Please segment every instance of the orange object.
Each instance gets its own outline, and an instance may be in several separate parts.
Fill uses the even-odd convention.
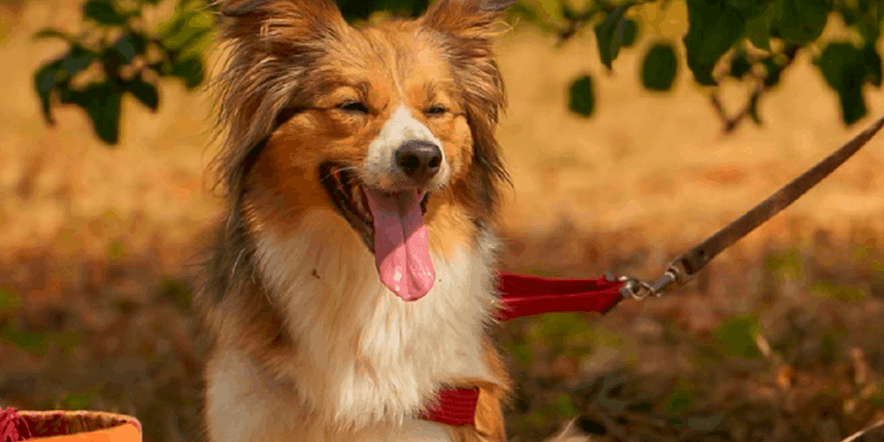
[[[93,411],[20,411],[9,408],[0,412],[0,442],[39,441],[64,442],[142,442],[142,428],[140,422],[133,416]]]

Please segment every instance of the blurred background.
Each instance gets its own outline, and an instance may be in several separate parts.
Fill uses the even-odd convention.
[[[42,117],[37,71],[71,47],[62,39],[34,39],[46,26],[75,34],[88,29],[81,0],[0,0],[0,382],[0,406],[105,410],[133,414],[143,421],[146,441],[190,441],[200,439],[200,374],[205,346],[190,311],[193,238],[217,216],[220,203],[204,170],[218,147],[212,143],[212,102],[202,83],[186,72],[155,82],[159,106],[153,113],[150,94],[122,96],[117,144],[102,141],[88,112],[74,105],[52,105],[53,126]],[[508,431],[514,441],[537,440],[573,417],[599,440],[838,441],[884,416],[884,254],[877,246],[884,232],[884,134],[793,206],[713,261],[693,283],[660,299],[624,302],[604,317],[591,314],[553,314],[508,322],[498,334],[520,387],[508,415]],[[597,277],[609,269],[653,278],[673,256],[702,240],[848,140],[884,112],[884,91],[870,84],[862,86],[867,114],[846,126],[840,97],[814,62],[822,45],[799,51],[780,79],[756,104],[761,126],[746,120],[729,128],[711,98],[735,116],[755,86],[729,77],[713,89],[695,83],[680,42],[688,30],[688,9],[682,1],[658,2],[629,9],[637,35],[607,69],[591,26],[567,35],[568,15],[555,1],[522,1],[509,20],[513,27],[495,46],[511,104],[497,131],[513,181],[502,215],[505,270],[566,277]],[[643,63],[648,47],[671,41],[677,58],[670,88],[662,92],[643,86]],[[162,28],[181,13],[171,1],[152,5],[142,18],[144,26]],[[207,39],[198,43],[207,77],[217,69],[222,53]],[[821,38],[845,33],[843,22],[831,17]],[[881,430],[856,440],[884,440]]]

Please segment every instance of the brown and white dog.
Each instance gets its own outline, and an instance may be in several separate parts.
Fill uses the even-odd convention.
[[[504,100],[503,82],[490,50],[503,12],[514,0],[439,0],[419,20],[396,20],[358,29],[346,24],[332,0],[242,0],[223,3],[223,35],[228,44],[227,62],[218,79],[220,124],[225,138],[217,168],[230,203],[225,218],[214,230],[196,303],[214,344],[206,369],[205,423],[210,441],[505,441],[502,408],[512,384],[488,333],[497,310],[494,274],[496,240],[493,231],[501,184],[506,180],[494,132]],[[442,387],[479,387],[474,425],[450,426],[418,418]]]

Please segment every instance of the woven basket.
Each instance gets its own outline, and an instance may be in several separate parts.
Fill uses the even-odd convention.
[[[39,441],[66,442],[142,442],[142,430],[140,422],[132,416],[94,411],[18,411],[11,408],[4,411],[0,410],[0,442]]]

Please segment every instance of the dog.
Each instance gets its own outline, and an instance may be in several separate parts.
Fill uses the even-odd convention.
[[[396,19],[360,28],[349,26],[332,0],[222,0],[221,28],[227,59],[216,80],[222,151],[213,163],[229,205],[207,240],[206,258],[194,302],[213,344],[205,369],[205,429],[212,442],[257,441],[506,441],[503,414],[513,383],[489,333],[499,308],[495,285],[496,221],[501,189],[508,181],[494,133],[505,99],[502,79],[492,54],[492,43],[501,30],[502,14],[515,0],[439,0],[415,20]],[[419,417],[443,388],[478,388],[474,422],[469,425],[449,425]],[[569,428],[556,437],[560,440],[585,440]]]

